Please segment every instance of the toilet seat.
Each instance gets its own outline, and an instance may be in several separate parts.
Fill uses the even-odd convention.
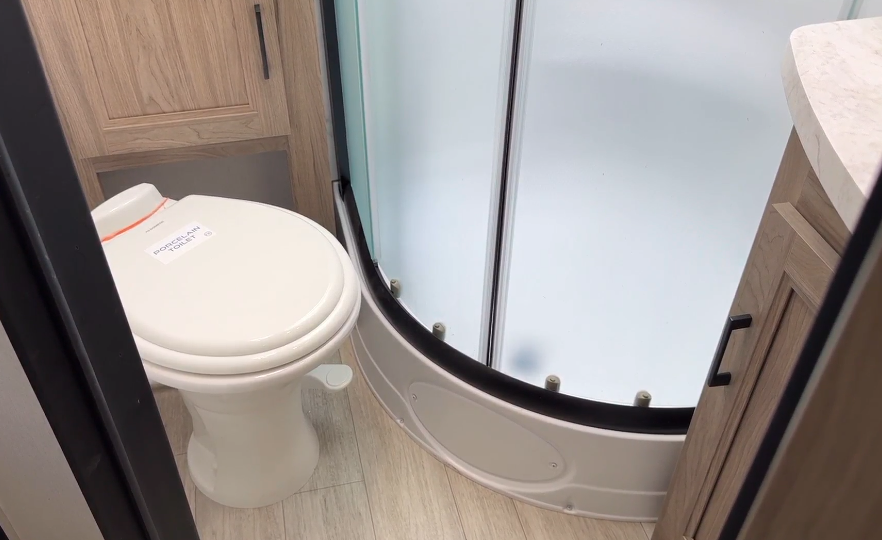
[[[148,362],[142,361],[148,379],[169,387],[184,391],[208,394],[225,394],[260,391],[266,390],[293,380],[299,380],[317,367],[328,361],[330,356],[341,347],[355,327],[360,312],[357,306],[340,331],[322,346],[295,361],[273,368],[259,372],[233,375],[205,375],[178,371]]]
[[[253,379],[310,355],[349,330],[359,304],[360,291],[357,276],[342,246],[332,235],[307,218],[283,209],[254,202],[204,196],[188,196],[163,208],[125,232],[104,242],[105,252],[136,343],[148,371],[162,372],[177,379],[187,374],[232,379],[248,374]]]

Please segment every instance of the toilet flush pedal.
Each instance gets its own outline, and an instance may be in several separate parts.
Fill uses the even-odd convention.
[[[349,366],[341,364],[322,364],[315,368],[304,377],[303,384],[303,389],[319,389],[333,392],[341,390],[348,386],[352,380],[353,376],[353,371]]]

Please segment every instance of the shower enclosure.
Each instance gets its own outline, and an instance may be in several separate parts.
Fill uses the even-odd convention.
[[[780,79],[780,64],[791,30],[802,25],[857,16],[862,3],[837,0],[632,0],[485,0],[413,1],[323,0],[336,145],[343,198],[348,249],[359,258],[375,318],[358,323],[365,375],[387,409],[425,447],[478,481],[524,500],[577,513],[625,519],[651,519],[659,507],[746,260],[792,124]],[[484,435],[500,426],[481,416],[488,409],[543,439],[530,450],[549,458],[519,465],[528,475],[502,470],[494,460],[506,447]],[[464,435],[450,427],[427,403],[481,424]],[[377,345],[370,334],[388,331],[404,337],[392,345]],[[580,457],[563,450],[568,445],[603,449],[600,454]],[[445,376],[444,392],[426,387],[424,380]],[[415,369],[401,354],[425,358],[425,366]],[[544,389],[551,375],[560,382],[559,392]],[[635,395],[649,393],[649,406],[636,406]]]
[[[710,1],[685,0],[612,2],[607,0],[382,1],[336,0],[351,180],[367,241],[383,275],[401,283],[400,303],[426,327],[442,322],[448,343],[473,359],[540,387],[552,373],[562,379],[561,391],[587,399],[630,405],[639,390],[649,391],[653,407],[694,407],[791,126],[780,80],[779,63],[791,29],[848,15],[840,0]]]

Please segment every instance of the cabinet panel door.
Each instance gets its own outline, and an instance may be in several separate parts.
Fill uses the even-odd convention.
[[[790,203],[771,204],[758,232],[731,314],[749,314],[754,318],[751,328],[733,332],[721,369],[732,373],[731,382],[727,387],[705,388],[698,406],[653,538],[657,540],[680,540],[684,538],[716,538],[741,482],[776,403],[777,395],[789,375],[839,258],[835,251]]]
[[[92,105],[104,143],[103,154],[111,154],[225,142],[286,134],[289,130],[274,4],[272,0],[259,4],[265,48],[261,46],[254,0],[78,0],[77,7],[91,64],[82,68],[97,80],[101,95],[92,98]],[[270,78],[264,77],[262,49],[266,52]]]
[[[750,314],[754,323],[748,328],[732,332],[720,369],[732,375],[730,385],[704,389],[697,406],[653,536],[654,540],[680,540],[697,526],[697,521],[706,505],[724,457],[717,453],[722,441],[731,440],[735,428],[727,426],[727,419],[734,410],[743,409],[756,374],[750,370],[749,360],[762,324],[761,315],[774,293],[775,284],[782,273],[786,251],[787,224],[773,211],[772,204],[797,200],[805,179],[811,168],[795,130],[790,137],[763,217],[736,293],[729,315]]]
[[[698,522],[694,535],[695,540],[714,539],[718,537],[763,437],[813,321],[839,260],[835,252],[794,208],[790,203],[774,205],[769,225],[785,231],[783,239],[787,247],[783,262],[783,271],[776,281],[774,295],[761,316],[762,323],[754,350],[749,361],[758,374],[743,411],[734,411],[727,424],[735,426],[732,442],[722,444],[720,453],[724,458],[720,472],[713,485],[709,500]]]

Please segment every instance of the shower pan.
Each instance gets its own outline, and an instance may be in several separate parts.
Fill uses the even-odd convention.
[[[487,487],[537,505],[584,516],[649,521],[656,519],[792,124],[780,84],[779,65],[790,31],[798,26],[852,16],[856,6],[835,0],[713,1],[681,0],[617,2],[592,0],[408,1],[322,0],[339,182],[335,191],[340,233],[361,274],[365,303],[353,338],[360,367],[379,401],[405,431],[436,457]]]

